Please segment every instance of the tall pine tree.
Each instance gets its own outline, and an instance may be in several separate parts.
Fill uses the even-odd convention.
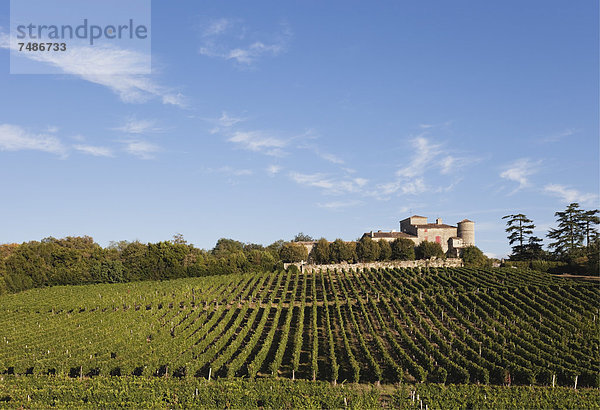
[[[507,219],[507,227],[505,230],[508,234],[508,239],[513,251],[510,258],[514,260],[523,260],[528,259],[528,248],[529,238],[532,237],[535,226],[532,220],[528,219],[524,214],[519,213],[519,214],[506,215],[501,219]],[[539,242],[534,240],[533,244],[535,245],[539,244]]]
[[[582,249],[586,235],[586,212],[580,208],[578,203],[571,203],[564,211],[555,213],[558,224],[558,228],[550,230],[547,236],[554,241],[549,244],[549,247],[553,249],[553,253],[559,258],[565,260],[578,256],[578,251]]]

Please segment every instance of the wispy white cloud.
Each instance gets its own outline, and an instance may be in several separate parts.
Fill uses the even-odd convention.
[[[516,182],[518,183],[518,187],[511,193],[513,193],[525,187],[529,186],[529,177],[538,172],[542,160],[534,161],[528,158],[521,158],[506,166],[506,169],[499,174],[501,178]]]
[[[344,164],[344,160],[333,154],[328,153],[324,153],[319,151],[318,150],[317,155],[323,159],[331,163],[339,165]]]
[[[19,126],[8,124],[0,124],[0,151],[7,151],[36,150],[55,154],[65,158],[67,155],[67,148],[56,136],[43,133],[32,133]]]
[[[593,193],[583,193],[575,189],[566,187],[567,186],[556,184],[549,184],[544,187],[544,192],[551,195],[559,197],[562,201],[566,203],[570,203],[577,202],[583,204],[589,204],[597,207],[598,199],[598,195]]]
[[[336,210],[345,208],[358,206],[362,204],[363,204],[363,202],[359,200],[346,200],[344,201],[334,201],[322,203],[317,203],[318,207],[327,209]]]
[[[221,34],[225,32],[235,24],[235,20],[231,19],[224,18],[220,18],[211,21],[205,25],[202,35],[204,37],[210,37],[215,36]]]
[[[418,136],[411,141],[411,144],[415,152],[411,156],[412,159],[408,165],[400,169],[396,173],[397,176],[405,178],[413,178],[424,173],[429,168],[435,166],[436,162],[434,158],[441,154],[441,145],[433,142],[422,136]]]
[[[292,180],[299,184],[314,187],[321,188],[329,190],[335,188],[335,182],[332,180],[327,178],[322,174],[305,174],[294,172],[288,174]]]
[[[273,176],[281,172],[282,168],[281,166],[277,165],[271,165],[267,167],[266,171],[267,171],[269,175]]]
[[[138,157],[145,160],[154,159],[156,154],[162,150],[160,146],[150,142],[138,139],[122,140],[121,143],[124,144],[124,150],[130,154]]]
[[[377,188],[371,194],[380,200],[388,197],[393,194],[399,193],[411,195],[417,195],[426,192],[428,188],[424,181],[424,178],[420,177],[419,178],[398,180],[379,184],[375,187]]]
[[[220,18],[208,22],[202,31],[202,41],[198,51],[202,55],[209,57],[231,60],[241,65],[249,66],[255,63],[259,59],[266,56],[276,56],[286,51],[290,39],[292,35],[290,28],[287,24],[281,24],[280,29],[267,40],[262,38],[257,34],[252,32],[245,27],[242,20]]]
[[[450,120],[442,123],[436,123],[432,124],[424,123],[419,124],[419,128],[425,130],[435,128],[444,128],[449,127],[452,123],[454,121]]]
[[[441,159],[440,164],[440,172],[445,175],[453,172],[459,170],[464,167],[473,165],[481,161],[481,158],[471,157],[464,157],[452,155],[447,155]]]
[[[404,156],[412,159],[396,171],[394,180],[378,184],[369,194],[379,199],[388,199],[395,194],[416,195],[428,192],[446,192],[456,187],[457,177],[454,178],[454,182],[446,184],[433,184],[425,182],[427,174],[433,172],[443,175],[456,173],[466,166],[472,166],[482,159],[471,156],[460,156],[448,153],[443,144],[421,134],[408,141],[413,150]]]
[[[106,147],[87,145],[83,145],[79,144],[73,146],[74,149],[82,153],[94,156],[103,157],[114,157],[113,153],[111,149]]]
[[[342,165],[346,162],[338,156],[327,152],[323,152],[315,143],[316,142],[312,141],[318,138],[311,129],[293,138],[297,143],[297,148],[301,149],[305,149],[314,152],[315,155],[324,160],[333,164]]]
[[[222,166],[224,167],[209,169],[210,172],[218,173],[235,176],[248,176],[253,174],[254,172],[252,170],[248,169],[238,169],[228,166]]]
[[[260,131],[235,131],[228,140],[229,141],[239,146],[240,148],[255,152],[260,152],[267,155],[276,156],[282,156],[286,154],[283,149],[288,143],[286,140],[268,135]]]
[[[259,58],[264,55],[271,55],[275,56],[281,53],[285,48],[279,44],[265,44],[262,42],[255,42],[245,48],[236,48],[229,51],[225,58],[235,60],[239,63],[249,65],[255,62]]]
[[[307,174],[296,172],[290,172],[289,177],[295,182],[301,185],[323,189],[325,194],[332,194],[355,193],[360,192],[368,181],[363,178],[338,178],[332,177],[319,173]]]
[[[25,57],[38,62],[44,63],[57,69],[62,73],[76,76],[84,80],[107,87],[119,96],[122,101],[129,103],[138,103],[145,102],[153,98],[160,98],[164,104],[174,105],[182,107],[186,105],[185,97],[180,93],[158,84],[151,75],[141,74],[149,64],[151,56],[134,50],[127,50],[112,46],[87,46],[71,45],[66,51],[58,53],[49,52],[26,53]],[[9,35],[0,32],[0,48],[10,48]]]
[[[221,116],[217,121],[220,126],[225,127],[231,127],[245,120],[245,118],[237,117],[228,114],[227,112],[223,111]]]
[[[577,129],[573,128],[569,128],[559,132],[543,137],[539,139],[539,142],[544,143],[551,143],[560,141],[566,138],[574,135],[578,133],[580,131]]]
[[[205,120],[210,123],[216,125],[209,130],[210,134],[229,133],[231,128],[235,126],[240,123],[244,122],[247,118],[238,117],[231,115],[224,111],[219,118],[206,118]]]
[[[156,125],[156,120],[138,119],[134,117],[130,117],[123,125],[113,129],[127,134],[139,134],[156,133],[164,131]]]

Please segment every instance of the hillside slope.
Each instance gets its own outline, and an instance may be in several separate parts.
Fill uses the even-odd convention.
[[[598,307],[600,291],[596,285],[533,272],[513,269],[476,270],[465,268],[433,268],[309,273],[282,272],[240,276],[236,275],[108,285],[93,285],[36,289],[0,298],[0,371],[9,374],[59,374],[85,378],[100,375],[125,375],[216,378],[231,377],[272,377],[367,382],[428,382],[501,384],[572,385],[598,387],[600,362]]]

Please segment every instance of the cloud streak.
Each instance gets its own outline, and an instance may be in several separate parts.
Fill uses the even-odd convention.
[[[283,140],[283,139],[267,135],[260,131],[235,131],[228,140],[230,142],[235,144],[239,147],[243,149],[255,152],[259,152],[267,155],[280,157],[286,154],[283,149],[287,144],[287,141]]]
[[[296,172],[290,172],[288,175],[293,181],[301,185],[323,189],[326,194],[332,194],[337,195],[347,193],[357,193],[361,191],[363,187],[367,184],[368,180],[361,178],[335,178],[319,173],[307,174]]]
[[[478,163],[480,158],[465,156],[459,156],[447,153],[442,143],[435,142],[422,134],[408,141],[412,148],[412,153],[407,153],[406,157],[411,159],[408,164],[399,168],[395,173],[396,179],[391,181],[378,184],[369,194],[379,199],[387,199],[393,194],[418,195],[427,192],[446,192],[454,188],[456,182],[436,187],[427,183],[425,178],[428,173],[435,172],[441,175],[449,175],[458,172],[463,168]]]
[[[121,126],[113,129],[127,134],[139,134],[156,133],[164,131],[156,125],[156,121],[152,120],[139,120],[133,117],[130,117],[125,124]]]
[[[161,147],[153,143],[146,141],[138,139],[122,140],[121,143],[124,144],[124,150],[128,153],[141,159],[147,160],[154,159],[158,152],[162,151]]]
[[[140,73],[149,65],[150,55],[132,50],[127,50],[112,46],[84,46],[72,45],[66,51],[59,53],[46,52],[26,53],[25,57],[37,62],[41,62],[57,69],[62,73],[75,76],[92,83],[106,87],[119,96],[121,100],[127,103],[142,103],[154,98],[160,98],[163,104],[185,107],[185,97],[181,94],[159,84],[149,75]],[[8,34],[0,34],[0,48],[10,49],[10,40]]]
[[[317,206],[321,208],[333,210],[337,210],[345,208],[354,207],[363,204],[363,202],[359,200],[347,200],[345,201],[334,201],[322,203],[317,203]]]
[[[544,192],[547,194],[558,197],[565,203],[571,203],[576,202],[584,204],[596,204],[598,200],[598,195],[591,193],[583,193],[575,189],[567,187],[563,185],[557,184],[549,184],[544,187]]]
[[[216,58],[233,61],[242,66],[250,66],[257,62],[261,58],[269,56],[276,56],[286,51],[292,34],[290,29],[286,24],[282,24],[279,31],[275,34],[270,36],[269,40],[262,39],[255,33],[250,32],[244,25],[242,20],[221,18],[210,21],[205,25],[201,35],[202,39],[201,44],[198,50],[199,54],[207,57]]]
[[[101,157],[114,157],[112,150],[110,148],[98,146],[86,145],[79,144],[73,146],[74,149],[82,153],[94,156]]]
[[[54,154],[63,157],[67,157],[67,148],[58,138],[52,135],[41,133],[32,133],[19,126],[8,124],[0,124],[0,151],[15,151],[30,150],[41,151]]]
[[[500,177],[507,180],[517,182],[518,184],[517,188],[511,193],[514,193],[530,185],[529,178],[531,176],[538,172],[541,161],[534,161],[528,158],[521,158],[508,165],[505,170],[500,173]]]

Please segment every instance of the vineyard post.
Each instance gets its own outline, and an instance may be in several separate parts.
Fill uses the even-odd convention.
[[[209,382],[211,379],[212,368],[209,368],[208,379]]]
[[[295,371],[296,370],[292,369],[292,380],[295,380]]]
[[[346,410],[347,406],[347,399],[348,398],[344,397],[344,407]]]
[[[578,382],[578,377],[577,374],[575,377],[574,388],[576,391]]]
[[[555,386],[555,382],[556,376],[557,375],[553,374],[552,381],[552,385],[553,389]]]

